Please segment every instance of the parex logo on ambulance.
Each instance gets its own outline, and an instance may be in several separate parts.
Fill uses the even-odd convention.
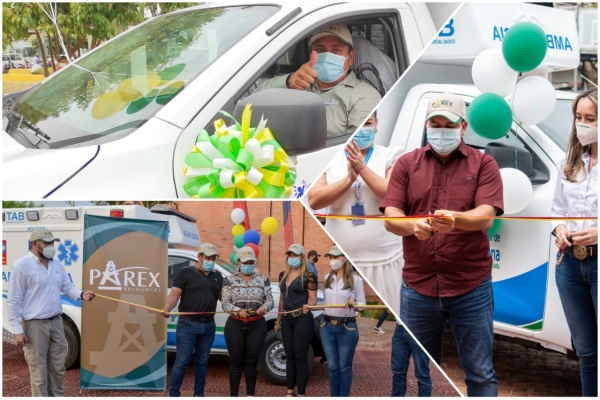
[[[154,273],[150,271],[150,268],[139,266],[135,266],[118,269],[113,261],[108,261],[105,270],[101,271],[97,269],[90,269],[90,285],[94,285],[96,280],[100,279],[98,289],[103,290],[135,292],[160,292],[161,288],[158,279],[160,272]]]

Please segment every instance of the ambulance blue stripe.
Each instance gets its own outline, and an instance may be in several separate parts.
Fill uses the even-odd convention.
[[[493,283],[494,300],[494,320],[500,322],[516,326],[527,325],[543,319],[544,315],[545,304],[548,273],[548,263],[545,263],[540,266],[528,272],[505,280],[499,281]]]

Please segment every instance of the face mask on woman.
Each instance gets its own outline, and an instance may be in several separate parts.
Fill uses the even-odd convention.
[[[597,126],[589,124],[581,123],[576,123],[576,127],[577,137],[581,144],[585,146],[598,142],[598,135]]]
[[[361,150],[368,148],[373,142],[375,133],[375,128],[371,126],[363,127],[358,130],[353,139],[357,144]]]
[[[241,264],[241,265],[240,269],[243,274],[249,275],[253,273],[255,268],[255,264]]]
[[[288,261],[288,265],[292,268],[297,268],[301,266],[301,262],[300,258],[295,257],[293,258],[288,258],[287,263]]]
[[[334,272],[340,269],[343,265],[343,260],[340,258],[336,258],[338,259],[331,259],[330,262],[330,266]]]

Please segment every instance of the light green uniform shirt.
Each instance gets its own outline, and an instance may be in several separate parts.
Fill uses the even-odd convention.
[[[358,127],[374,110],[376,106],[381,99],[380,93],[367,83],[359,80],[353,72],[350,72],[347,77],[335,86],[321,91],[315,81],[308,90],[319,95],[323,100],[326,107],[327,131],[328,138],[331,138],[353,133]],[[289,75],[284,75],[267,80],[263,82],[258,86],[257,91],[272,88],[287,88],[286,81]]]

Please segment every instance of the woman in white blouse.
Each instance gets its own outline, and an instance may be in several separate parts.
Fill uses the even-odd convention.
[[[404,151],[401,147],[385,147],[374,144],[377,128],[376,113],[373,113],[355,135],[345,151],[337,154],[332,160],[324,174],[318,179],[308,193],[309,206],[314,210],[326,208],[329,214],[355,215],[381,215],[379,207],[386,192],[389,179],[394,164]],[[402,238],[387,231],[381,221],[366,220],[358,218],[354,220],[327,219],[325,226],[327,230],[348,255],[366,279],[381,295],[398,316],[400,311],[400,286],[403,263]]]
[[[321,340],[328,364],[330,387],[330,393],[331,397],[349,396],[352,383],[352,367],[354,354],[359,338],[359,333],[357,327],[354,305],[365,305],[365,297],[363,280],[353,269],[348,261],[336,245],[324,256],[330,258],[331,272],[325,276],[324,285],[325,304],[346,304],[346,308],[324,308],[324,317],[320,327]]]
[[[561,221],[554,223],[553,233],[556,237],[556,245],[560,250],[557,256],[556,271],[556,282],[574,346],[579,358],[583,396],[597,396],[597,228],[598,224],[597,220],[588,219],[583,221]],[[598,210],[598,189],[597,166],[598,148],[597,117],[598,111],[597,88],[580,93],[573,103],[574,119],[566,159],[561,162],[552,207],[552,217],[596,217]]]

